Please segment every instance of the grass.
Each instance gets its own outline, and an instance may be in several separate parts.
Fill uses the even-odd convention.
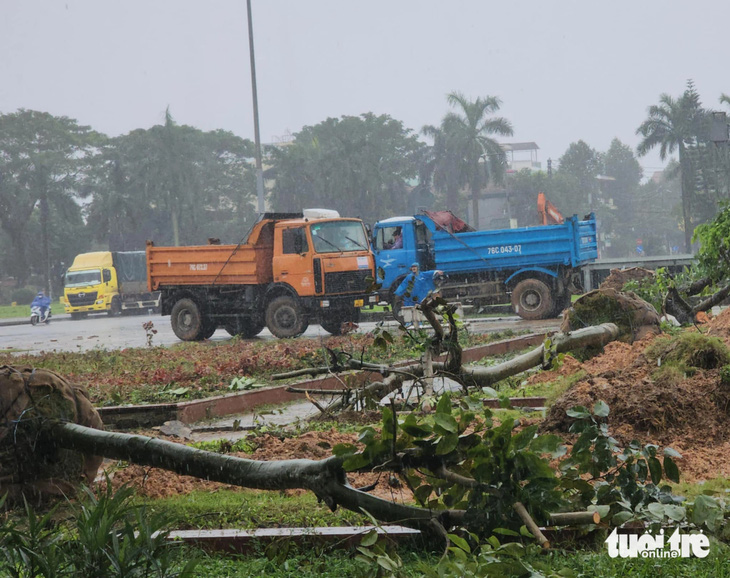
[[[149,511],[165,515],[171,522],[170,527],[177,529],[252,528],[341,526],[370,524],[369,519],[363,515],[339,508],[333,513],[311,493],[290,493],[249,490],[230,490],[222,489],[214,492],[198,491],[189,494],[151,500],[140,499],[141,503],[146,504]]]
[[[0,319],[5,319],[30,317],[30,305],[18,305],[14,306],[10,305],[0,305]],[[54,301],[51,306],[52,315],[57,315],[65,313],[65,308],[61,303]]]

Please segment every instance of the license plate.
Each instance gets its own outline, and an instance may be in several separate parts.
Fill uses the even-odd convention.
[[[354,306],[357,307],[363,307],[364,305],[364,301],[363,299],[359,299],[354,301]]]

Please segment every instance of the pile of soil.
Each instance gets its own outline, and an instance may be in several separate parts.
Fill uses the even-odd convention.
[[[600,285],[599,289],[612,289],[618,291],[622,291],[625,284],[631,281],[640,281],[646,278],[653,278],[655,275],[654,271],[639,267],[631,267],[633,268],[621,269],[612,269],[608,277]]]
[[[332,455],[332,448],[339,444],[357,444],[358,435],[341,433],[333,429],[326,432],[310,431],[295,438],[273,436],[268,434],[248,439],[256,449],[252,454],[236,453],[231,454],[241,458],[266,461],[293,459],[303,459],[322,460]],[[245,491],[255,491],[239,487],[202,480],[198,478],[176,474],[165,470],[135,465],[131,465],[114,472],[112,484],[115,489],[125,484],[134,487],[138,494],[152,498],[157,498],[188,494],[194,491],[215,491],[219,489],[227,489]],[[347,476],[350,484],[357,488],[375,484],[375,488],[368,493],[384,499],[402,503],[411,503],[413,499],[412,493],[405,487],[391,485],[390,476],[386,473],[351,473]],[[288,490],[286,494],[297,494],[306,492],[306,490]]]
[[[54,448],[43,442],[43,427],[51,420],[69,422],[100,429],[102,424],[99,414],[91,404],[86,390],[69,382],[50,370],[5,365],[0,368],[0,497],[7,492],[10,500],[19,500],[22,496],[33,499],[57,495],[72,494],[79,482],[89,483],[93,481],[102,462],[100,457]]]
[[[691,366],[685,374],[659,371],[662,360],[655,358],[650,347],[657,337],[651,334],[633,343],[614,342],[607,345],[603,353],[579,365],[587,375],[562,395],[551,408],[541,426],[541,431],[567,432],[573,421],[565,412],[578,404],[591,409],[597,400],[605,401],[611,407],[608,422],[611,434],[624,446],[633,440],[672,447],[684,455],[678,462],[684,480],[695,481],[721,476],[730,477],[730,430],[727,426],[730,415],[730,386],[721,379],[721,367],[699,368]],[[702,334],[719,337],[726,346],[730,346],[730,308],[701,326]]]

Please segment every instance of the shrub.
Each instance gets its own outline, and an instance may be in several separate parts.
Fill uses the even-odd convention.
[[[21,287],[23,288],[18,288],[12,291],[11,296],[11,301],[17,303],[21,305],[30,305],[37,293],[38,292],[28,287]]]

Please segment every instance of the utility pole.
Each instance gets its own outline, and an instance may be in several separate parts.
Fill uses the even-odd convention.
[[[253,101],[254,127],[255,153],[257,189],[257,210],[259,214],[263,214],[265,210],[264,183],[263,179],[262,156],[260,137],[258,106],[254,45],[252,18],[251,0],[247,0],[248,34],[249,38],[250,60],[251,78]]]

